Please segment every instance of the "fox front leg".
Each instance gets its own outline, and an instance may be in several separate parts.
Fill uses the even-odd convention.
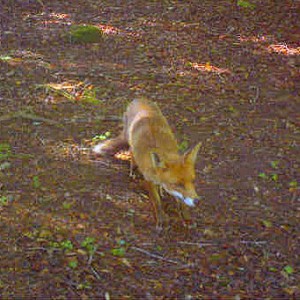
[[[134,159],[131,153],[130,164],[130,171],[129,176],[134,179],[135,179],[135,175],[134,175],[133,171],[135,164]]]
[[[136,178],[136,174],[135,176],[134,170],[137,169],[137,165],[134,159],[132,151],[130,151],[130,171],[129,176],[134,179]]]
[[[189,207],[187,207],[187,205],[181,202],[177,201],[177,208],[178,214],[184,223],[185,224],[187,225],[191,223],[191,215]]]
[[[169,218],[165,213],[162,206],[161,199],[159,193],[158,186],[155,184],[151,182],[148,182],[146,181],[148,188],[149,192],[149,196],[151,200],[153,203],[155,213],[156,223],[156,227],[158,231],[160,231],[164,228],[163,227],[167,226],[169,222]]]

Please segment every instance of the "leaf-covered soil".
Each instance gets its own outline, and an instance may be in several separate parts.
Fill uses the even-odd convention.
[[[0,104],[0,299],[90,299],[94,297],[109,299],[164,299],[173,298],[196,299],[295,299],[300,297],[299,284],[299,82],[299,2],[295,1],[234,1],[91,1],[51,1],[1,1]],[[129,163],[119,160],[94,159],[88,154],[94,138],[107,132],[116,135],[120,127],[120,118],[128,102],[137,96],[145,96],[157,102],[168,119],[182,146],[191,146],[202,140],[197,167],[196,186],[202,202],[192,211],[192,224],[187,228],[172,207],[174,200],[166,196],[165,200],[171,207],[171,227],[160,234],[156,231],[152,207],[140,178],[129,178]],[[97,43],[73,43],[67,35],[70,25],[93,24],[103,30],[103,39]]]

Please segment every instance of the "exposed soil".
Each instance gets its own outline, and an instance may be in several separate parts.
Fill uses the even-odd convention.
[[[61,1],[7,0],[0,3],[0,104],[0,299],[67,299],[118,298],[165,299],[172,298],[195,299],[300,299],[299,218],[299,164],[300,58],[299,1],[240,1],[238,6],[236,1]],[[171,228],[157,233],[151,204],[139,178],[129,178],[129,163],[119,160],[95,159],[88,154],[94,137],[109,131],[113,136],[119,132],[121,115],[129,101],[138,96],[144,96],[157,102],[168,119],[180,143],[190,146],[202,141],[197,167],[196,189],[202,200],[192,212],[192,225],[185,227],[175,210],[171,214]],[[93,24],[104,30],[103,40],[96,44],[72,43],[66,34],[72,24]],[[64,88],[54,89],[52,84],[62,84]],[[175,201],[167,196],[166,201]]]

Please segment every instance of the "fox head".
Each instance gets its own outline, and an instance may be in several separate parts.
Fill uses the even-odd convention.
[[[161,185],[167,192],[176,198],[182,201],[189,206],[194,206],[198,196],[195,190],[194,182],[195,178],[195,164],[197,156],[201,143],[198,143],[195,147],[189,150],[182,155],[177,158],[173,160],[165,161],[161,160],[157,153],[153,152],[151,154],[152,164],[156,171],[157,184]]]

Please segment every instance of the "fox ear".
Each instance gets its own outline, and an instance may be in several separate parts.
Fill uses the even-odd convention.
[[[197,156],[199,150],[202,144],[200,141],[195,147],[190,150],[188,150],[188,151],[184,153],[184,160],[189,162],[193,164],[195,163]]]
[[[164,168],[165,166],[164,162],[160,160],[160,159],[157,153],[153,152],[150,153],[151,157],[152,163],[154,167]]]

